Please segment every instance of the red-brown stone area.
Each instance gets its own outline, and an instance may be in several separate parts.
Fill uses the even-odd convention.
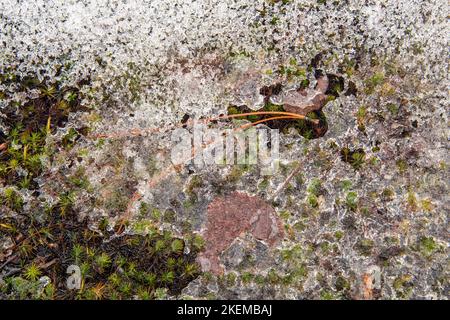
[[[203,234],[206,243],[204,252],[200,254],[198,260],[202,267],[203,271],[209,271],[213,273],[219,274],[223,272],[222,266],[220,265],[219,256],[225,249],[227,249],[236,238],[249,232],[257,239],[265,242],[270,246],[274,245],[283,238],[283,229],[282,224],[274,208],[264,200],[258,197],[239,192],[234,192],[228,195],[215,198],[210,204],[207,209],[207,218],[206,229]]]

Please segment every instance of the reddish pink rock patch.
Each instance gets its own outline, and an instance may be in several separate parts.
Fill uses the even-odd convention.
[[[264,241],[272,246],[283,238],[283,233],[282,224],[273,207],[261,198],[238,192],[234,192],[226,196],[215,198],[208,207],[207,212],[207,217],[206,230],[203,235],[206,242],[205,251],[199,255],[199,261],[202,267],[203,271],[209,271],[218,274],[222,273],[223,269],[220,265],[219,256],[224,250],[228,248],[235,239],[246,232],[250,232],[257,239]]]

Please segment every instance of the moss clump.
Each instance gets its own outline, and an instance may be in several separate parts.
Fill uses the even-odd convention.
[[[421,206],[423,210],[427,212],[431,212],[433,210],[434,206],[431,200],[432,199],[422,199],[421,202]]]
[[[266,190],[269,185],[270,182],[268,178],[264,178],[258,185],[258,190],[264,191],[265,190]]]
[[[344,237],[344,232],[339,230],[334,233],[334,237],[339,241],[340,240]]]
[[[0,217],[0,225],[5,236],[16,238],[21,234],[24,238],[13,250],[18,259],[8,263],[7,268],[21,268],[24,264],[23,277],[6,277],[2,292],[11,298],[94,299],[129,299],[136,295],[143,299],[154,299],[158,297],[157,291],[164,289],[166,293],[177,294],[199,274],[199,266],[194,262],[200,247],[193,245],[189,254],[184,254],[184,241],[167,232],[162,233],[150,226],[144,235],[126,235],[117,237],[102,227],[102,234],[89,229],[87,220],[80,221],[70,205],[64,209],[64,218],[61,219],[62,202],[54,206],[48,206],[46,210],[38,208],[30,214],[22,216],[18,219]],[[66,286],[67,275],[66,270],[69,265],[77,265],[80,269],[82,278],[80,290],[69,290]],[[51,282],[44,291],[36,291],[41,276],[48,276]],[[46,258],[41,264],[33,264],[38,256]],[[40,211],[40,218],[36,219],[36,213]]]
[[[388,202],[393,200],[395,195],[395,193],[392,189],[388,188],[384,188],[381,194],[381,197],[383,201],[388,201]]]
[[[0,204],[5,206],[17,212],[21,212],[19,211],[22,210],[23,204],[23,200],[21,195],[13,188],[6,188],[0,196]]]
[[[374,92],[375,88],[383,83],[385,79],[385,77],[384,73],[380,72],[373,74],[370,78],[366,79],[365,84],[365,92],[366,94],[370,94]]]
[[[400,174],[404,174],[406,171],[408,167],[408,165],[406,161],[407,160],[402,159],[400,159],[396,161],[396,163],[398,170]]]
[[[23,105],[19,105],[10,99],[2,111],[8,120],[7,135],[0,133],[0,178],[6,184],[18,186],[25,189],[36,189],[37,185],[34,179],[40,175],[43,169],[43,159],[51,157],[55,150],[46,145],[46,138],[58,127],[63,127],[66,123],[71,112],[89,110],[81,105],[82,95],[77,88],[62,87],[58,83],[40,82],[34,77],[19,77],[12,74],[7,77],[1,76],[0,81],[4,85],[14,84],[18,85],[19,91],[4,93],[5,97],[11,99],[20,91],[26,92],[31,89],[39,91],[39,96],[29,100]]]
[[[235,182],[236,182],[240,179],[244,172],[245,172],[246,168],[244,165],[234,165],[231,170],[229,174],[226,177],[226,181],[230,183]]]
[[[318,201],[317,197],[313,194],[309,194],[311,195],[308,195],[307,200],[308,204],[312,207],[314,208],[318,207]]]
[[[358,110],[356,116],[357,117],[358,129],[363,132],[365,131],[365,125],[367,113],[367,109],[365,106],[361,106]]]
[[[387,105],[387,108],[391,115],[396,116],[398,115],[400,108],[398,105],[391,103]]]
[[[187,188],[188,193],[189,192],[192,192],[193,190],[202,186],[203,184],[202,178],[198,175],[193,175],[191,178],[191,179]]]
[[[316,178],[313,178],[307,188],[308,195],[307,197],[307,201],[310,206],[314,208],[318,207],[319,203],[318,200],[318,196],[323,192],[322,185],[320,180]]]
[[[336,300],[337,298],[336,294],[333,291],[329,290],[322,290],[320,294],[320,299],[323,300]]]
[[[362,239],[357,243],[356,248],[360,253],[360,254],[366,256],[370,256],[372,253],[372,249],[373,251],[374,244],[373,240],[369,239]]]
[[[361,168],[365,161],[365,154],[364,150],[360,148],[358,149],[352,150],[347,147],[343,148],[342,148],[340,152],[341,160],[350,164],[355,170],[359,170]]]
[[[340,76],[333,74],[331,74],[327,73],[329,84],[327,89],[328,90],[324,93],[332,97],[332,99],[339,97],[342,92],[343,92],[344,88],[344,78]]]
[[[397,297],[401,298],[402,299],[407,299],[410,297],[413,288],[412,277],[411,275],[403,275],[396,278],[393,283],[393,287],[396,293]]]
[[[335,287],[337,291],[349,291],[350,289],[350,282],[342,276],[338,276],[336,279],[335,283]]]
[[[308,186],[307,191],[308,192],[313,195],[318,196],[320,195],[322,191],[322,187],[321,180],[317,178],[314,178],[310,183]]]
[[[418,245],[418,249],[423,256],[427,257],[427,258],[431,256],[437,251],[439,247],[433,237],[423,237],[419,239]]]
[[[413,190],[410,186],[408,189],[408,191],[406,197],[407,202],[408,206],[411,211],[416,211],[418,208],[418,203],[415,192]]]
[[[284,65],[280,65],[277,71],[278,74],[287,78],[288,81],[291,81],[295,79],[298,80],[306,80],[306,69],[300,66],[299,67],[297,61],[295,58],[291,58],[288,63]]]
[[[349,180],[342,180],[340,183],[340,187],[345,191],[347,191],[351,189],[352,187],[352,182]]]
[[[358,197],[357,193],[352,191],[353,192],[348,192],[346,196],[345,203],[348,208],[353,211],[357,211],[356,210],[358,206]]]

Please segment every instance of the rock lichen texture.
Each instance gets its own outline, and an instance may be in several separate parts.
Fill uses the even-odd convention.
[[[445,299],[449,298],[448,242],[449,182],[448,155],[448,44],[447,0],[220,0],[44,1],[0,1],[0,298],[79,298],[312,299]],[[249,110],[292,111],[320,121],[320,130],[307,121],[280,122],[279,169],[272,175],[263,175],[258,164],[174,165],[171,159],[174,128],[192,129],[188,120],[213,118],[243,107]],[[73,292],[65,288],[67,266],[80,265],[86,277],[81,290]],[[210,122],[210,128],[235,128],[253,119]],[[139,259],[134,250],[145,253],[145,259]],[[258,128],[274,125],[268,122],[259,124]],[[113,251],[110,239],[119,249]]]

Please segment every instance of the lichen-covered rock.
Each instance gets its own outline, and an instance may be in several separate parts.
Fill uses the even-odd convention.
[[[162,279],[151,293],[151,298],[165,298],[167,291],[197,298],[254,299],[413,299],[448,299],[448,193],[448,20],[445,0],[295,1],[240,0],[236,1],[145,0],[121,1],[0,1],[0,245],[1,277],[10,277],[11,286],[0,281],[0,296],[30,286],[42,276],[54,277],[36,252],[55,252],[51,236],[38,242],[38,251],[23,235],[32,228],[22,224],[31,219],[43,225],[49,216],[78,231],[63,215],[89,219],[81,237],[91,244],[100,235],[158,234],[151,242],[148,259],[157,247],[164,263],[178,269],[153,271]],[[189,120],[210,119],[227,113],[229,106],[244,106],[252,110],[277,108],[304,114],[320,106],[326,128],[316,135],[306,123],[280,129],[280,170],[271,176],[262,175],[259,167],[238,164],[199,167],[192,164],[174,166],[170,159],[173,129],[183,127],[190,131]],[[101,275],[106,285],[87,283],[86,298],[115,298],[117,277]],[[214,272],[197,274],[193,253],[199,252],[205,268]],[[29,279],[22,279],[15,268],[26,261]],[[209,122],[211,128],[237,127],[234,122]],[[172,282],[174,274],[188,275],[179,286]],[[70,246],[62,255],[74,263]],[[108,260],[98,252],[100,262],[108,264]],[[140,298],[149,297],[144,291],[135,294]],[[156,285],[152,275],[147,274],[147,281]]]

